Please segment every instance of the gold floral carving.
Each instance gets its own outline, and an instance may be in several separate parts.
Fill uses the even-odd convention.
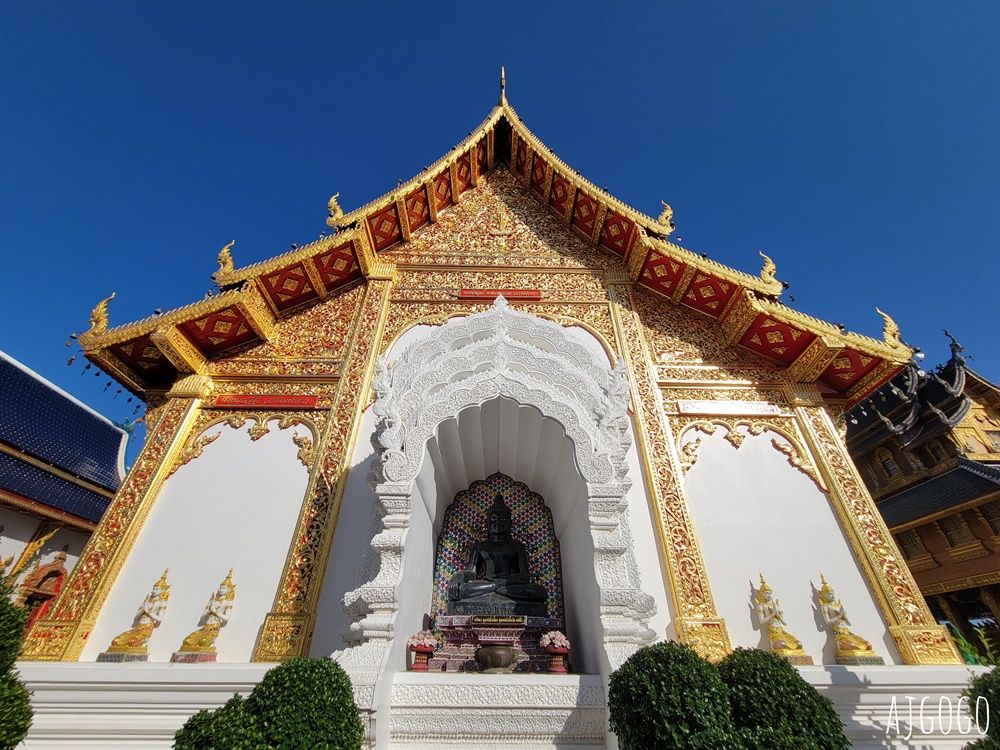
[[[818,406],[796,406],[795,410],[807,442],[821,464],[821,471],[829,488],[832,504],[886,620],[901,656],[906,663],[930,664],[963,663],[943,627],[937,625],[905,563],[901,561],[895,544],[843,445],[837,437],[834,425],[823,408]]]
[[[384,331],[392,281],[368,279],[364,298],[347,357],[344,374],[339,383],[334,406],[318,448],[320,453],[318,470],[313,471],[306,497],[272,610],[266,617],[253,657],[254,661],[281,661],[307,653],[320,591],[346,480],[346,468],[355,440],[361,412],[367,401],[368,385]]]
[[[676,386],[668,386],[660,389],[665,401],[692,400],[719,401],[747,401],[771,403],[783,406],[789,403],[788,397],[784,391],[755,388],[741,388],[727,387],[707,388]]]
[[[730,642],[725,622],[721,619],[712,619],[678,618],[675,622],[678,637],[680,641],[690,646],[703,657],[714,663],[718,663],[730,653]]]
[[[292,439],[299,449],[297,455],[298,460],[309,470],[311,467],[315,453],[313,440],[307,435],[300,436],[296,431]]]
[[[619,336],[618,347],[627,361],[632,381],[632,394],[637,422],[637,441],[655,506],[658,536],[672,594],[678,623],[678,633],[683,641],[696,628],[700,628],[698,637],[692,637],[692,643],[704,656],[713,657],[730,651],[728,635],[717,616],[709,585],[707,573],[688,510],[671,456],[674,449],[668,425],[663,418],[656,391],[655,372],[651,364],[640,318],[633,306],[632,290],[625,285],[611,287],[613,316]]]
[[[200,456],[207,445],[213,442],[221,436],[221,431],[212,435],[204,434],[192,440],[180,451],[174,465],[168,475],[172,475],[177,469]]]
[[[133,466],[88,543],[67,582],[54,603],[48,618],[35,622],[26,636],[22,658],[29,660],[55,660],[76,661],[115,579],[150,510],[185,435],[194,419],[198,401],[191,399],[172,399],[162,406],[162,414],[147,434],[147,438]]]

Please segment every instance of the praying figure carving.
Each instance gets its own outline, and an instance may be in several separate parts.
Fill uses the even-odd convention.
[[[539,617],[547,617],[547,592],[544,586],[531,581],[529,563],[525,545],[511,536],[512,520],[510,511],[501,495],[497,494],[487,516],[487,538],[476,543],[473,547],[466,569],[457,572],[449,581],[447,614],[452,615],[523,615]]]
[[[222,627],[228,623],[235,595],[235,585],[232,581],[232,568],[210,599],[201,618],[201,626],[184,638],[179,651],[187,653],[215,653],[215,641]]]
[[[754,601],[758,619],[761,625],[766,628],[772,652],[782,656],[799,656],[804,654],[801,642],[794,636],[786,631],[783,626],[787,625],[784,619],[783,612],[777,599],[773,597],[772,589],[766,584],[762,574],[760,574],[761,587],[754,590]]]
[[[151,591],[140,605],[135,618],[133,627],[114,638],[107,650],[110,653],[124,653],[145,654],[148,641],[152,634],[155,627],[159,626],[166,610],[170,587],[166,580],[168,569],[154,585]]]
[[[850,623],[843,605],[837,597],[833,589],[827,582],[825,578],[821,573],[822,587],[817,594],[821,615],[826,623],[830,628],[837,645],[836,656],[841,659],[848,658],[863,658],[870,659],[876,656],[870,642],[852,632],[848,627]]]

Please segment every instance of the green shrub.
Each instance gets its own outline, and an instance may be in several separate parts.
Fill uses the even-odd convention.
[[[28,615],[28,609],[14,606],[10,598],[13,592],[14,574],[6,578],[0,577],[0,750],[7,750],[18,745],[27,734],[33,715],[29,700],[30,694],[17,678],[17,674],[13,668],[22,646],[24,629]]]
[[[988,737],[983,737],[965,746],[964,750],[1000,750],[1000,741],[991,738],[987,736]]]
[[[691,750],[720,750],[740,747],[733,738],[734,728],[730,718],[728,691],[714,666],[702,658],[688,646],[668,641],[640,649],[611,675],[609,687],[609,704],[610,726],[617,736],[622,750]]]
[[[280,750],[291,750],[304,747],[344,749],[360,748],[363,728],[354,700],[350,680],[339,665],[330,658],[302,658],[291,660],[269,671],[247,700],[247,710],[257,717],[269,744]]]
[[[851,746],[843,732],[843,724],[835,712],[832,702],[818,693],[795,669],[779,656],[762,650],[737,648],[718,665],[721,680],[728,686],[733,722],[745,735],[744,743],[752,750],[758,748],[798,750],[845,750]],[[763,739],[753,745],[755,733]]]
[[[968,697],[968,709],[973,719],[975,718],[976,705],[980,698],[987,700],[991,711],[1000,705],[1000,671],[995,668],[987,672],[972,677],[968,685],[963,691],[963,696]],[[1000,722],[993,721],[991,717],[986,735],[1000,745]],[[982,747],[992,747],[989,745],[976,745],[977,748]]]
[[[191,717],[174,736],[174,750],[298,750],[303,747],[318,750],[358,750],[361,745],[363,728],[353,697],[350,680],[338,664],[328,657],[318,658],[296,658],[269,671],[246,699],[236,695],[214,713],[203,711]]]

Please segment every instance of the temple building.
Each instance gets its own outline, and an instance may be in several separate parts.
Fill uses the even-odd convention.
[[[43,617],[79,558],[86,543],[125,476],[126,432],[4,353],[0,351],[0,575],[17,573],[17,603],[32,608],[31,621]]]
[[[1000,388],[968,368],[961,346],[952,338],[950,361],[926,373],[914,362],[848,411],[847,445],[874,500],[937,620],[955,624],[971,643],[980,644],[973,627],[983,626],[994,635],[1000,633],[1000,434]]]
[[[147,441],[56,602],[29,631],[19,669],[34,694],[35,718],[27,748],[64,746],[169,747],[172,732],[196,709],[221,705],[234,690],[247,692],[273,664],[298,655],[333,655],[350,675],[371,748],[616,747],[606,720],[609,675],[639,648],[662,639],[680,640],[716,661],[738,646],[772,649],[836,702],[856,748],[886,747],[885,721],[894,696],[957,696],[969,676],[950,638],[928,608],[845,447],[846,413],[907,369],[913,355],[886,314],[879,340],[851,333],[785,306],[774,262],[752,275],[715,263],[672,242],[672,211],[646,217],[577,174],[528,130],[506,100],[502,83],[499,103],[467,138],[417,176],[345,215],[337,194],[326,204],[329,235],[259,263],[238,267],[232,242],[218,254],[217,294],[150,319],[112,326],[110,297],[97,304],[81,343],[89,360],[147,403]],[[965,739],[936,731],[925,740],[938,748],[960,747]]]

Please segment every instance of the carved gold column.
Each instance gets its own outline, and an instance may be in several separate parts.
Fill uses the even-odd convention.
[[[609,293],[619,349],[625,358],[631,378],[633,406],[636,419],[637,447],[655,507],[658,537],[672,596],[677,634],[680,641],[689,644],[704,657],[716,661],[727,655],[731,647],[724,620],[718,616],[711,593],[707,573],[682,488],[680,468],[673,450],[673,440],[659,404],[655,371],[638,316],[633,305],[629,278],[623,273],[609,276]]]
[[[375,260],[370,266],[364,300],[356,323],[343,377],[339,382],[331,415],[317,450],[320,457],[313,471],[306,497],[272,609],[266,616],[253,656],[255,662],[283,661],[308,653],[316,616],[316,609],[342,499],[350,460],[385,325],[396,267]]]
[[[882,518],[860,477],[824,406],[817,386],[799,384],[791,386],[796,417],[829,491],[831,502],[886,621],[903,661],[909,664],[959,664],[963,663],[947,631],[934,620],[906,564],[899,559],[898,551]]]
[[[76,661],[95,623],[100,610],[146,519],[197,414],[200,397],[208,382],[200,378],[198,384],[185,377],[171,392],[171,397],[161,409],[135,462],[87,544],[78,562],[52,606],[49,617],[35,622],[26,636],[21,658],[25,660]],[[198,386],[197,393],[184,389],[183,384]]]

